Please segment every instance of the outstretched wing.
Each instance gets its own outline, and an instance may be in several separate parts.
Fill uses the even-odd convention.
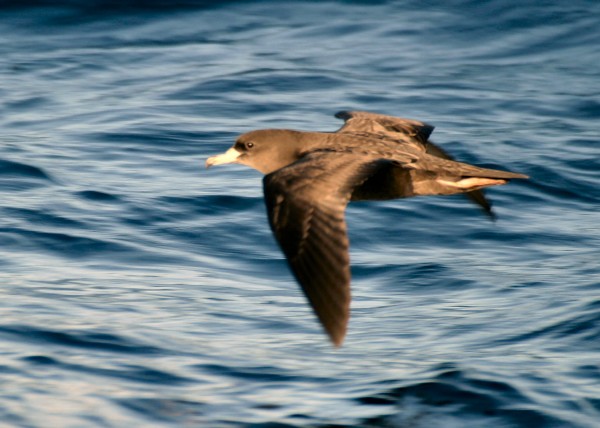
[[[356,133],[369,133],[383,135],[395,139],[399,138],[403,140],[407,137],[414,139],[423,144],[425,143],[434,129],[434,127],[425,123],[418,121],[362,111],[340,111],[334,116],[344,120],[345,124],[336,132],[345,133],[349,132]]]
[[[377,168],[377,161],[356,155],[330,152],[312,152],[294,163],[264,177],[264,191],[269,220],[272,230],[286,257],[292,271],[322,325],[334,344],[338,347],[343,342],[349,318],[351,294],[350,283],[349,244],[344,217],[345,208],[355,187],[363,183]]]

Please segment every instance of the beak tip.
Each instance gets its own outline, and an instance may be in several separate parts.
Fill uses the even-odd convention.
[[[207,158],[205,162],[205,166],[207,169],[213,166],[217,165],[233,163],[237,163],[237,158],[242,154],[233,148],[230,148],[228,151],[222,154],[214,156]]]

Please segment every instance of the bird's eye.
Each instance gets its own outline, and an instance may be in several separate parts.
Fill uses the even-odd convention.
[[[249,149],[253,148],[254,147],[254,143],[252,142],[247,142],[246,144],[246,148]]]

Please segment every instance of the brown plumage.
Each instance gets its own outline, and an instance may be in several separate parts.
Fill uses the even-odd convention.
[[[265,174],[263,182],[265,199],[270,225],[294,275],[301,286],[315,313],[334,344],[340,346],[345,336],[350,312],[350,282],[349,245],[344,217],[345,206],[352,200],[384,200],[422,195],[439,195],[465,193],[491,216],[491,207],[480,188],[504,184],[511,179],[529,178],[522,174],[483,168],[454,161],[444,150],[429,141],[429,137],[434,128],[421,122],[366,112],[339,112],[336,117],[344,119],[346,123],[336,132],[332,133],[269,129],[254,131],[241,135],[226,153],[208,158],[206,162],[207,167],[227,163],[240,163],[256,169]]]

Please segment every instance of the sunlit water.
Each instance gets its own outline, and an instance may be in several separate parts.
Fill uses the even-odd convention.
[[[28,1],[0,11],[0,425],[24,427],[242,426],[489,427],[597,427],[600,420],[600,142],[600,2],[574,1],[534,6],[511,0],[442,2],[172,2],[52,2],[41,8]],[[239,133],[268,126],[332,131],[341,125],[332,115],[340,109],[360,109],[419,119],[435,125],[434,140],[463,161],[526,173],[533,178],[489,190],[499,220],[493,223],[461,196],[355,204],[348,211],[353,271],[353,313],[345,346],[335,350],[327,341],[288,270],[266,222],[260,173],[238,166],[203,170],[205,157],[224,151]]]

